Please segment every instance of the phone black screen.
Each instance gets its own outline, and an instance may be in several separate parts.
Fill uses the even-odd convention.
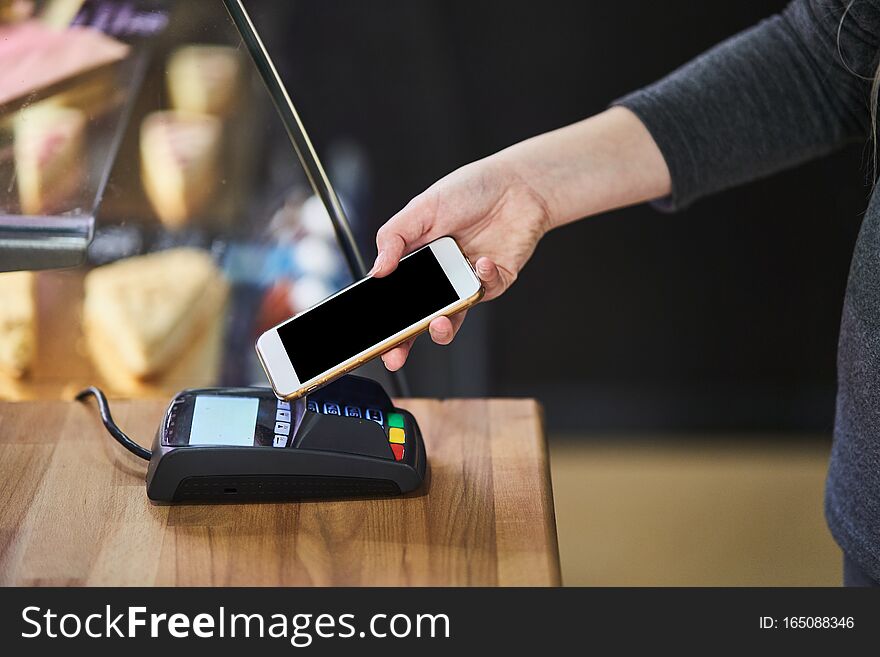
[[[426,248],[401,261],[394,273],[381,279],[370,278],[332,299],[306,312],[278,329],[280,338],[300,381],[304,383],[440,310],[458,299],[456,292],[430,248]]]

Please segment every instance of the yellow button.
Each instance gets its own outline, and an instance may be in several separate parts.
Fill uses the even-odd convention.
[[[401,444],[405,444],[405,433],[403,429],[392,427],[389,431],[389,442]]]

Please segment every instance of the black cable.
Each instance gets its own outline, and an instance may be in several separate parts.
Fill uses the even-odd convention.
[[[111,415],[108,402],[103,392],[98,388],[94,386],[90,386],[77,394],[75,398],[77,401],[84,402],[90,395],[96,398],[99,408],[102,421],[105,427],[108,431],[118,442],[135,455],[145,460],[149,461],[152,455],[151,451],[139,445],[129,438],[116,424]]]

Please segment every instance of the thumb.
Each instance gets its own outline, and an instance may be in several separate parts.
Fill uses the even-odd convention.
[[[428,242],[427,235],[430,224],[428,213],[425,208],[425,204],[421,197],[417,197],[381,227],[377,233],[376,240],[378,254],[370,275],[378,277],[386,276],[395,270],[402,257]]]

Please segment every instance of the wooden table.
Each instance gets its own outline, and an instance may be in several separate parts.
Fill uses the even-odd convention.
[[[344,501],[231,505],[153,506],[144,491],[145,462],[125,451],[103,429],[94,406],[61,401],[0,403],[0,584],[15,585],[559,585],[560,577],[554,510],[540,408],[533,400],[400,400],[399,405],[414,412],[423,430],[430,470],[423,490],[397,498]],[[148,445],[164,410],[164,401],[114,401],[113,416],[131,436]]]

